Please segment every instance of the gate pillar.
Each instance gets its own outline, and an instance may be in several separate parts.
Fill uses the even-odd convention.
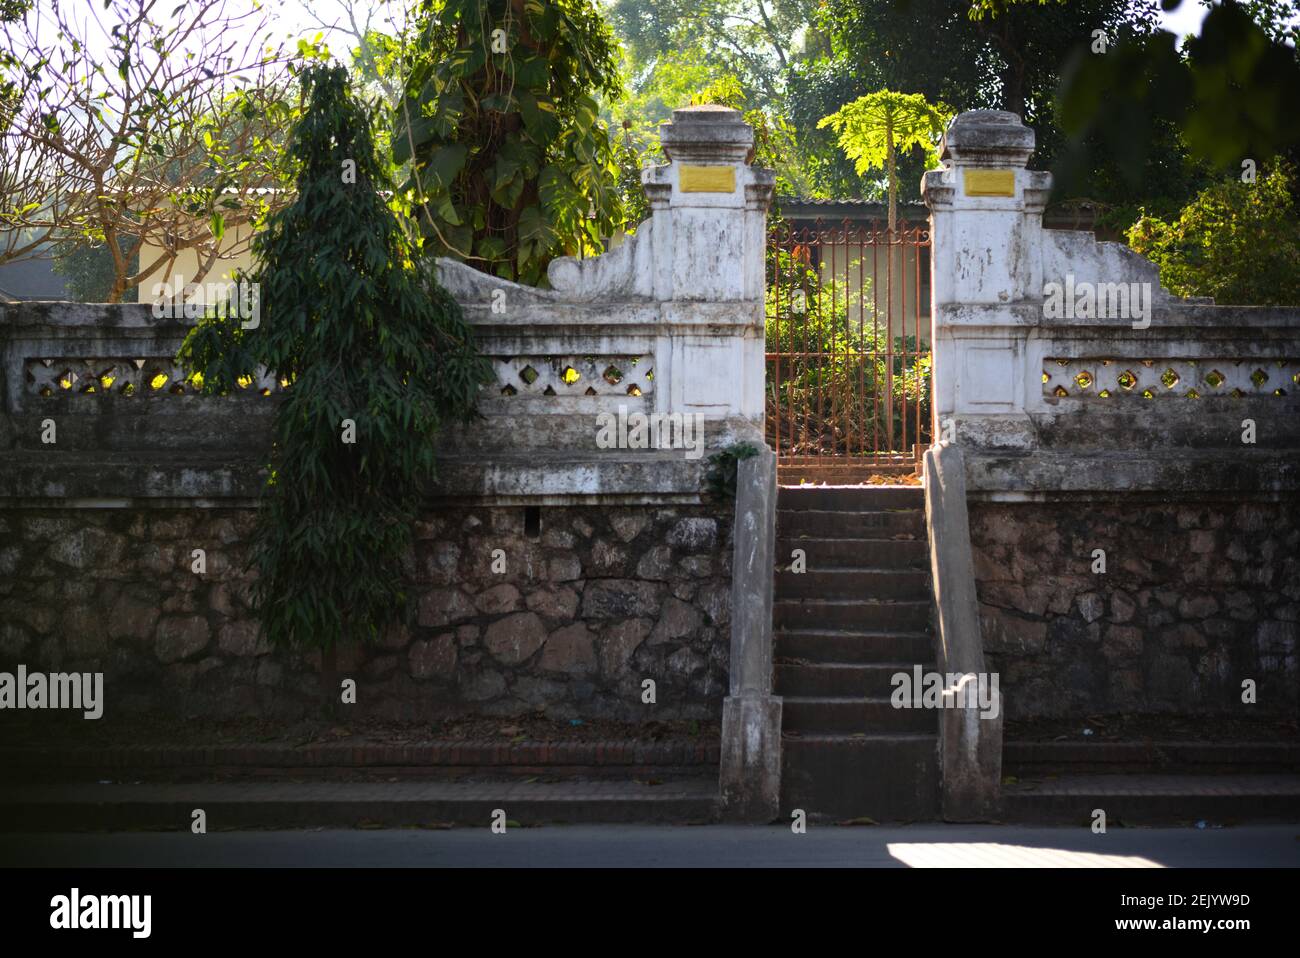
[[[1031,447],[1034,433],[1024,409],[1028,390],[1038,390],[1042,383],[1026,381],[1024,354],[1027,336],[1041,315],[1043,280],[1039,250],[1043,211],[1051,185],[1051,173],[1025,169],[1035,144],[1035,133],[1011,112],[982,110],[962,113],[953,120],[945,135],[942,152],[943,168],[924,174],[921,193],[931,213],[933,400],[936,440],[969,439],[984,447],[1022,449]]]

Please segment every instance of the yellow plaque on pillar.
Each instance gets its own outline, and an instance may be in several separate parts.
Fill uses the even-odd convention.
[[[735,168],[731,166],[716,166],[682,165],[679,171],[679,190],[684,193],[731,193],[735,191]]]
[[[996,196],[1013,197],[1015,193],[1015,174],[1013,170],[966,170],[964,174],[965,196]]]

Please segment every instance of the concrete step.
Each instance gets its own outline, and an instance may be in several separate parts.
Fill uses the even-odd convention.
[[[864,568],[841,568],[837,569],[812,569],[799,573],[778,569],[775,585],[775,597],[777,601],[800,598],[827,599],[880,599],[921,601],[930,599],[929,574],[923,570],[911,570]]]
[[[924,509],[924,492],[921,486],[785,486],[779,487],[777,503],[780,510],[823,510],[857,512],[902,509]]]
[[[0,784],[29,784],[39,782],[149,781],[178,783],[208,781],[387,781],[395,778],[429,780],[526,778],[540,776],[576,779],[697,778],[716,775],[720,746],[716,737],[693,740],[671,739],[656,741],[629,739],[558,741],[445,740],[402,745],[364,740],[345,744],[323,742],[301,745],[254,743],[201,746],[120,744],[95,746],[0,746]]]
[[[812,663],[876,664],[882,663],[931,661],[934,656],[933,640],[927,632],[920,630],[873,631],[786,628],[777,630],[775,637],[775,654],[779,659],[796,660]]]
[[[794,809],[801,808],[813,819],[842,820],[865,817],[880,821],[925,821],[939,818],[937,736],[933,734],[857,735],[821,735],[783,736],[782,810],[786,819]]]
[[[1096,774],[1020,780],[1002,785],[1002,818],[1012,822],[1091,825],[1096,808],[1105,811],[1107,826],[1169,824],[1231,824],[1239,822],[1300,822],[1300,775],[1264,774],[1179,775],[1145,774]]]
[[[830,510],[777,510],[777,526],[778,538],[852,539],[875,538],[906,540],[924,540],[926,535],[924,511],[917,509],[893,511],[868,511],[855,513]]]
[[[778,629],[822,629],[840,631],[882,632],[887,631],[924,631],[930,627],[931,604],[928,599],[924,601],[881,601],[804,599],[800,600],[779,600],[774,603],[774,627]]]
[[[807,664],[786,664],[778,661],[775,667],[775,693],[784,696],[832,697],[865,696],[871,698],[887,697],[893,692],[892,677],[899,673],[911,674],[913,663],[902,662],[863,664],[829,663]],[[925,669],[930,670],[934,667],[926,664]]]
[[[1177,774],[1236,773],[1300,773],[1300,741],[1278,741],[1205,742],[1166,740],[1139,741],[1006,741],[1003,750],[1003,774],[1026,778],[1043,778],[1049,775],[1089,773]]]
[[[802,696],[785,696],[783,700],[783,732],[879,734],[897,732],[937,733],[937,712],[932,709],[895,708],[888,697],[870,698],[863,696],[810,697]]]
[[[360,783],[38,785],[0,788],[0,831],[52,831],[134,829],[177,830],[190,828],[193,809],[204,809],[208,829],[384,826],[391,827],[458,825],[489,827],[495,808],[504,810],[506,819],[524,825],[558,823],[682,823],[711,821],[716,817],[717,779],[712,777],[653,785],[630,781],[598,781],[550,783],[508,781]]]
[[[928,543],[924,538],[899,540],[884,538],[842,538],[830,539],[781,537],[777,539],[776,554],[778,568],[790,568],[793,550],[800,549],[804,551],[808,570],[849,567],[929,569]]]

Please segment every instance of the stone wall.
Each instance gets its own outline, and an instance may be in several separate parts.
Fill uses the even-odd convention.
[[[417,545],[409,567],[412,595],[410,627],[391,632],[375,647],[341,651],[339,676],[357,679],[356,714],[411,721],[479,714],[508,716],[543,711],[550,717],[640,719],[719,718],[727,681],[730,605],[731,520],[725,511],[706,506],[540,507],[537,528],[526,528],[524,507],[481,507],[432,510],[419,525]],[[107,718],[125,712],[174,717],[301,716],[317,709],[319,655],[268,650],[249,608],[250,580],[242,569],[254,513],[248,509],[98,510],[41,509],[0,513],[0,669],[104,671]],[[657,704],[642,704],[642,680],[655,680]],[[191,572],[193,549],[206,550],[206,573]],[[504,562],[504,572],[493,572],[494,549]]]
[[[1204,500],[1177,504],[1118,500],[1050,503],[971,502],[970,523],[984,644],[991,670],[999,672],[1008,718],[1093,715],[1111,712],[1204,714],[1252,712],[1294,718],[1300,699],[1297,642],[1300,632],[1300,506],[1285,502]],[[1242,706],[1242,680],[1257,682],[1257,705]],[[1093,573],[1095,549],[1105,550],[1105,574]]]
[[[444,259],[430,266],[461,307],[497,379],[479,394],[480,419],[439,436],[438,473],[410,563],[411,621],[371,649],[342,651],[339,672],[358,681],[356,714],[423,720],[439,716],[514,715],[543,710],[553,717],[640,719],[719,718],[728,687],[734,505],[702,499],[709,456],[737,442],[763,443],[765,219],[775,177],[748,164],[754,134],[734,109],[695,107],[677,111],[661,130],[667,163],[642,171],[651,215],[628,240],[604,256],[552,261],[547,290],[522,286]],[[282,383],[263,370],[231,397],[202,396],[174,358],[193,319],[155,316],[147,305],[16,304],[0,305],[0,666],[105,671],[107,709],[161,716],[295,716],[318,708],[318,657],[269,650],[260,642],[242,576]],[[610,442],[601,422],[646,417]],[[207,572],[191,572],[191,552],[206,549]],[[655,681],[656,704],[642,704],[643,680]],[[499,548],[506,570],[491,567]],[[690,182],[704,165],[708,182]]]

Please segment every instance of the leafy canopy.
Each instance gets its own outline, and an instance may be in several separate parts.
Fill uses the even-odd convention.
[[[1214,185],[1203,191],[1171,222],[1143,215],[1126,234],[1131,247],[1159,265],[1162,284],[1178,296],[1212,296],[1219,304],[1300,306],[1300,215],[1295,198],[1296,187],[1294,167],[1280,162],[1263,170],[1255,183],[1243,183],[1238,177]]]
[[[832,128],[838,135],[838,144],[855,164],[856,172],[860,175],[882,168],[888,176],[889,230],[896,228],[898,188],[897,167],[898,156],[918,149],[924,154],[926,169],[938,164],[938,144],[954,112],[944,104],[930,104],[923,95],[881,90],[861,97],[819,121],[818,128]]]
[[[817,128],[831,127],[838,135],[838,142],[849,158],[855,162],[856,171],[861,174],[885,168],[890,159],[898,153],[919,149],[924,151],[928,167],[938,163],[938,144],[954,112],[943,104],[932,105],[921,94],[906,94],[888,90],[882,90],[861,97],[820,121]]]
[[[286,387],[277,410],[267,483],[251,562],[258,571],[254,599],[265,633],[274,644],[330,647],[346,639],[367,639],[402,618],[405,599],[402,570],[422,495],[434,473],[434,439],[443,423],[471,417],[478,389],[491,372],[470,346],[470,331],[453,299],[414,267],[412,246],[383,195],[392,188],[388,166],[377,157],[368,115],[351,91],[346,68],[317,65],[302,73],[303,110],[288,139],[288,154],[296,169],[296,199],[276,214],[254,244],[259,266],[249,279],[260,285],[261,326],[245,330],[237,317],[208,316],[189,334],[180,351],[180,361],[200,374],[203,390],[214,395],[239,391],[263,369]],[[354,443],[345,442],[344,419],[355,423]]]

